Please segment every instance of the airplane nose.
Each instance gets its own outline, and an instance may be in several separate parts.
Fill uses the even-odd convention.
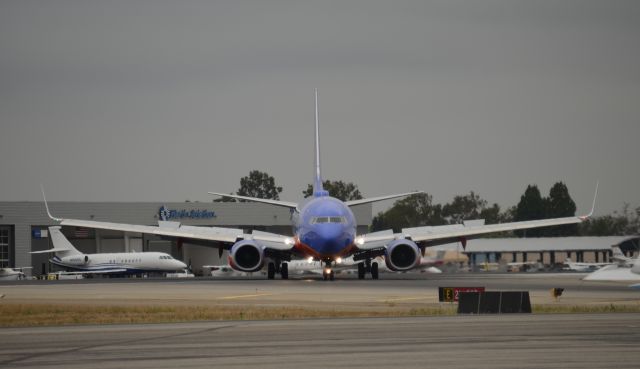
[[[342,235],[343,231],[341,226],[340,225],[336,225],[330,224],[332,225],[326,225],[322,227],[319,228],[318,231],[320,237],[325,240],[334,240],[338,238]]]
[[[177,269],[186,269],[187,267],[187,266],[184,262],[180,261],[176,261],[177,263]]]

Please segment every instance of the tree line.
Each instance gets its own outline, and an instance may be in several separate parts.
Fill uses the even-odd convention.
[[[472,190],[468,194],[455,196],[451,202],[443,204],[434,203],[432,195],[426,193],[416,194],[395,201],[390,208],[374,216],[370,227],[371,231],[390,229],[400,233],[401,228],[458,224],[468,220],[484,219],[486,224],[575,216],[576,205],[569,193],[567,186],[562,182],[557,182],[551,188],[547,197],[543,197],[537,185],[528,185],[516,206],[503,209],[496,203],[490,204]],[[640,233],[640,207],[632,209],[626,204],[621,211],[608,215],[593,217],[582,223],[503,233],[496,236],[539,237],[629,235]],[[282,191],[282,187],[276,185],[275,179],[267,173],[252,169],[249,175],[241,178],[237,195],[279,200],[279,195]],[[332,196],[344,201],[362,199],[363,195],[354,183],[337,180],[324,180],[323,187]],[[308,184],[302,193],[305,198],[312,196],[313,192],[312,184]],[[222,197],[213,201],[218,202],[239,201],[231,198]]]

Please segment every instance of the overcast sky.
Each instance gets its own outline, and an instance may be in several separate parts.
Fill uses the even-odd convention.
[[[516,205],[527,184],[538,184],[545,195],[555,181],[565,181],[581,213],[589,210],[596,179],[601,179],[597,214],[619,210],[625,202],[640,206],[640,43],[640,1],[475,1],[170,1],[113,1],[1,0],[0,5],[0,201],[40,200],[39,183],[43,182],[52,201],[210,201],[207,191],[233,192],[239,187],[239,178],[258,168],[271,174],[284,189],[281,199],[297,201],[313,174],[313,87],[319,88],[323,174],[325,178],[354,181],[367,197],[423,189],[441,203],[471,190],[504,207]]]

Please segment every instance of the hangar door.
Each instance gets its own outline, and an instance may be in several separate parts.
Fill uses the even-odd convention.
[[[13,267],[12,262],[13,255],[12,244],[12,230],[11,226],[0,226],[0,268]]]

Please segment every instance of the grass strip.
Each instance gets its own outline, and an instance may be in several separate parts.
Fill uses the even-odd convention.
[[[448,307],[431,307],[398,311],[312,309],[299,307],[266,307],[244,306],[110,306],[57,304],[2,304],[0,308],[0,327],[50,326],[84,324],[124,324],[181,322],[225,320],[262,320],[316,318],[377,317],[404,316],[445,315],[455,315],[455,309]]]
[[[350,310],[314,309],[299,307],[222,306],[109,306],[58,304],[1,304],[0,309],[0,327],[56,326],[86,324],[127,324],[238,320],[258,320],[324,318],[377,317],[438,316],[456,314],[457,307],[453,305],[440,305],[421,308],[394,310]],[[640,305],[610,305],[533,305],[534,314],[583,313],[640,313]]]

